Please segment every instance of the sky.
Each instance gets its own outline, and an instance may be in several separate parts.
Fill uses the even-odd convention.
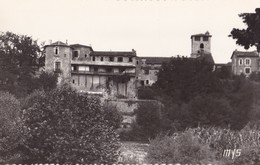
[[[235,40],[228,36],[233,28],[247,28],[238,14],[243,13],[255,13],[255,8],[260,7],[260,0],[0,0],[0,31],[4,32],[9,31],[18,34],[31,36],[40,43],[49,44],[50,40],[53,42],[58,41],[67,42],[70,44],[80,43],[86,45],[91,45],[94,50],[99,51],[127,51],[136,50],[138,56],[165,57],[178,56],[190,56],[191,52],[191,41],[190,36],[194,34],[205,33],[207,30],[212,35],[211,42],[211,52],[216,63],[226,63],[231,61],[230,57],[235,49],[245,51],[243,47],[236,45]],[[256,48],[252,48],[247,51],[252,51]]]

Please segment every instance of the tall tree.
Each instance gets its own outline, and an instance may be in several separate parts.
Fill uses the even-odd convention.
[[[237,44],[242,46],[246,49],[250,48],[248,47],[256,46],[258,52],[260,52],[260,8],[256,8],[255,11],[255,13],[245,13],[239,14],[239,18],[240,16],[243,20],[243,21],[247,26],[247,28],[245,29],[241,29],[233,28],[230,35],[229,36],[237,40],[236,43]]]
[[[26,84],[31,84],[27,82],[30,81],[36,70],[40,67],[44,65],[44,58],[42,52],[41,54],[40,46],[38,46],[37,41],[28,36],[15,34],[11,32],[1,32],[0,35],[0,90],[7,90],[13,93],[16,89],[26,90]]]

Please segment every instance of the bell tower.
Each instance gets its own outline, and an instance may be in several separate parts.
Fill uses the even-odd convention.
[[[213,37],[209,34],[208,30],[205,34],[196,34],[191,36],[191,58],[196,58],[204,54],[211,54],[211,37]]]

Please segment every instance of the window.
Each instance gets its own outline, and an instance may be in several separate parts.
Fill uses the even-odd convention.
[[[247,67],[246,69],[245,67],[245,72],[246,74],[250,74],[251,72],[251,68]]]
[[[85,58],[87,58],[87,54],[85,54]]]
[[[136,61],[137,66],[139,62],[140,61]]]
[[[66,54],[64,54],[65,59],[66,58]]]
[[[59,54],[59,50],[58,47],[55,47],[54,51],[56,56],[57,55]]]
[[[98,72],[98,68],[96,67],[94,67],[94,72]]]
[[[133,62],[133,61],[132,57],[129,57],[129,62]]]
[[[141,85],[144,86],[144,80],[141,80]]]
[[[72,80],[72,83],[75,84],[75,80]]]
[[[195,41],[200,41],[200,36],[195,36]]]
[[[92,61],[95,61],[95,57],[92,57]]]
[[[123,57],[118,57],[118,62],[122,62],[123,61]]]
[[[238,62],[240,64],[238,65],[243,65],[243,59],[240,58]]]
[[[203,41],[208,41],[208,37],[206,36],[204,36],[203,39]]]
[[[79,53],[78,51],[73,51],[73,58],[77,58]]]
[[[112,62],[114,61],[114,57],[109,57],[109,61]]]
[[[99,59],[102,61],[105,59],[102,57]]]
[[[61,68],[61,62],[57,61],[59,62],[55,62],[55,72],[60,72]]]
[[[245,65],[248,66],[251,64],[251,59],[247,58],[245,60]]]
[[[149,80],[146,80],[146,84],[149,84]]]
[[[202,49],[204,49],[204,44],[202,42],[200,45],[201,50]]]

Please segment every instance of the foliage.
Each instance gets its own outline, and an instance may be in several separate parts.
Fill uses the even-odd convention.
[[[9,32],[0,32],[0,73],[1,71],[0,78],[0,90],[8,91],[14,94],[19,97],[21,97],[27,94],[27,91],[30,86],[30,83],[35,72],[38,68],[44,65],[44,57],[41,52],[40,48],[37,44],[37,41],[33,40],[32,38],[25,35],[19,35]]]
[[[252,127],[248,125],[240,131],[234,131],[229,129],[225,129],[217,127],[199,127],[191,129],[188,129],[182,132],[177,132],[170,136],[159,136],[151,141],[148,152],[147,160],[151,163],[183,163],[200,163],[205,162],[215,164],[225,164],[229,165],[242,164],[255,164],[259,163],[260,157],[259,151],[260,144],[260,140],[259,127]],[[230,157],[224,157],[222,152],[226,149],[241,149],[241,155],[233,159]]]
[[[223,98],[218,98],[206,95],[204,96],[198,96],[191,100],[187,107],[187,109],[186,118],[182,121],[185,122],[190,127],[195,127],[199,125],[204,126],[216,126],[227,127],[231,122],[231,117],[233,114],[232,108],[227,100]]]
[[[154,89],[151,88],[153,87],[142,87],[138,89],[138,99],[139,99],[154,100],[156,95],[158,94],[156,94]]]
[[[159,131],[160,131],[161,115],[161,111],[160,104],[159,102],[151,101],[146,101],[144,102],[139,102],[138,107],[138,108],[136,111],[136,123],[140,126],[143,133],[149,138],[154,138]]]
[[[123,116],[121,114],[117,109],[115,105],[107,104],[105,104],[104,107],[104,115],[105,113],[104,119],[107,120],[109,125],[116,129],[119,128],[120,128],[120,126],[123,120]]]
[[[78,93],[66,85],[48,92],[38,92],[29,96],[25,105],[23,105],[24,111],[22,120],[24,121],[26,138],[23,151],[25,155],[24,163],[95,163],[112,163],[116,162],[118,156],[116,152],[119,149],[118,136],[113,129],[104,118],[105,114],[101,107],[99,98],[95,97],[90,97],[86,95]]]
[[[18,100],[11,94],[7,92],[0,92],[0,162],[1,164],[12,163],[19,163],[19,160],[21,160],[21,155],[18,151],[19,145],[22,143],[21,128],[22,125],[20,119],[20,104]]]
[[[163,163],[170,164],[168,163],[175,164],[173,163],[190,164],[198,164],[212,161],[214,158],[214,152],[210,151],[210,149],[209,145],[200,143],[198,138],[194,136],[189,132],[185,132],[181,133],[170,136],[168,136],[158,137],[153,140],[150,141],[150,146],[149,146],[147,158],[146,158],[149,163]]]
[[[245,49],[247,49],[252,46],[256,46],[257,47],[257,51],[260,52],[260,8],[256,8],[255,11],[255,13],[245,13],[239,14],[239,18],[240,16],[243,20],[243,21],[247,26],[247,28],[245,29],[241,29],[233,28],[231,32],[230,37],[237,40],[236,43],[237,44],[243,46],[244,46]]]
[[[162,94],[169,96],[175,103],[186,102],[186,103],[196,96],[200,94],[204,94],[213,93],[219,92],[221,89],[219,85],[219,81],[212,70],[213,69],[213,65],[205,59],[195,59],[183,57],[179,57],[173,58],[168,63],[164,63],[161,68],[158,74],[158,80],[155,84],[155,88]]]

